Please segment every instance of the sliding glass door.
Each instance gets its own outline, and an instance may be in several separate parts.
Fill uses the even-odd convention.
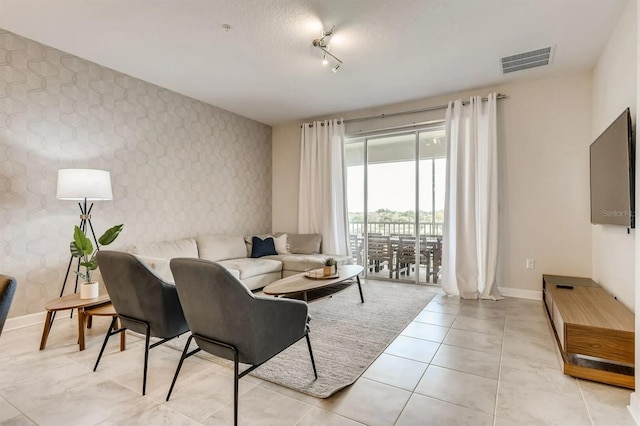
[[[420,275],[420,281],[439,284],[442,255],[442,238],[444,214],[444,203],[446,184],[446,141],[443,128],[424,131],[418,133],[419,152],[419,192],[418,196],[419,216],[420,254],[424,260],[421,270],[424,274],[424,281]]]
[[[348,140],[346,145],[349,227],[352,254],[356,263],[364,265],[368,278],[428,283],[437,283],[441,256],[442,223],[444,202],[444,169],[445,165],[444,130],[440,125],[419,130],[394,134],[384,134]]]

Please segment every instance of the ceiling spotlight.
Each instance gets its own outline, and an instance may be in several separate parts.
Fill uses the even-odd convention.
[[[321,38],[313,40],[312,45],[318,48],[323,51],[323,65],[328,65],[328,60],[327,56],[332,57],[338,63],[331,69],[335,73],[340,66],[343,62],[333,54],[329,52],[329,46],[328,39],[333,33],[335,26],[332,26],[330,30],[322,32]]]

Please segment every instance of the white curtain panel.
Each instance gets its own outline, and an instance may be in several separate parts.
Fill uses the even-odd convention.
[[[488,95],[488,101],[483,102],[481,97],[472,97],[468,105],[463,105],[462,99],[450,102],[446,111],[447,165],[443,238],[443,270],[442,285],[445,292],[469,299],[502,299],[497,290],[496,278],[498,243],[497,122],[496,105],[496,93]]]
[[[298,233],[318,233],[322,235],[322,245],[323,253],[342,255],[348,255],[347,220],[345,189],[344,134],[344,126],[341,120],[335,119],[302,124],[301,140],[300,181],[299,189]]]

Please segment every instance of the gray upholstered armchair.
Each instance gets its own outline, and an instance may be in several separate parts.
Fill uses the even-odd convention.
[[[9,310],[17,285],[15,278],[6,275],[0,274],[0,335],[1,335]]]
[[[168,402],[184,360],[200,350],[234,361],[234,418],[237,425],[238,397],[238,380],[299,340],[306,337],[313,370],[317,379],[317,374],[309,338],[308,317],[308,307],[305,302],[287,299],[256,297],[238,280],[223,267],[208,260],[180,258],[171,260],[171,269],[174,276],[179,297],[188,323],[192,333],[187,342],[166,399]],[[188,353],[188,349],[192,339],[196,341],[198,348]],[[251,364],[249,368],[239,373],[239,363]]]
[[[124,327],[116,330],[116,318],[114,318],[106,335],[94,368],[96,370],[109,338],[113,335],[129,329],[146,336],[142,394],[145,395],[149,348],[153,348],[188,331],[189,329],[174,285],[163,281],[134,256],[127,253],[100,250],[97,255],[97,259],[106,288],[116,312]],[[150,345],[150,337],[155,337],[163,339]]]

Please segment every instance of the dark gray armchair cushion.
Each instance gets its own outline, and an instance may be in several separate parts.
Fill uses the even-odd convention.
[[[0,275],[0,335],[1,335],[11,304],[17,285],[17,281],[13,277],[1,274]]]
[[[233,353],[198,337],[201,336],[235,346],[239,353],[239,362],[255,365],[262,363],[297,341],[306,334],[308,306],[305,302],[286,299],[256,297],[238,280],[223,267],[215,263],[200,259],[177,258],[171,260],[171,267],[180,299],[187,321],[199,347],[205,351],[224,358],[233,359]]]
[[[97,255],[98,262],[105,286],[115,310],[118,314],[144,321],[150,324],[151,337],[169,338],[184,333],[189,329],[174,285],[163,281],[134,256],[128,253],[100,250]],[[145,327],[138,323],[121,318],[123,324],[126,328],[145,335]]]

